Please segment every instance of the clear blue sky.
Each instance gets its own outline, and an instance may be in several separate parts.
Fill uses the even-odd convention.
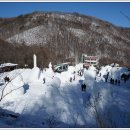
[[[12,17],[17,16],[23,14],[30,13],[36,11],[52,11],[71,12],[76,12],[87,15],[96,17],[110,22],[118,26],[129,27],[130,27],[130,21],[125,18],[120,12],[120,11],[124,12],[130,19],[130,2],[79,2],[42,2],[38,3],[40,2],[0,2],[0,17]]]

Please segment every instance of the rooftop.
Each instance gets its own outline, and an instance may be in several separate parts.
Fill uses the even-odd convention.
[[[4,63],[0,65],[0,69],[1,68],[9,66],[17,66],[19,64],[9,63]]]

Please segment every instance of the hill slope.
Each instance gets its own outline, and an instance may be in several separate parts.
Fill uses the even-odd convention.
[[[49,58],[53,63],[60,62],[64,62],[67,58],[74,57],[79,61],[82,53],[85,53],[89,55],[98,55],[100,58],[100,62],[107,64],[112,62],[116,62],[125,65],[129,65],[130,61],[128,60],[130,57],[129,50],[130,52],[130,29],[118,27],[110,23],[98,19],[93,17],[82,15],[75,13],[70,13],[48,12],[33,12],[35,13],[25,15],[21,15],[15,18],[11,18],[7,19],[1,18],[0,21],[0,38],[5,41],[13,44],[18,45],[24,44],[28,46],[39,46],[43,48],[47,49],[47,53],[51,55]],[[45,59],[44,62],[48,62]],[[25,52],[25,54],[29,52]],[[44,59],[44,54],[43,57]]]

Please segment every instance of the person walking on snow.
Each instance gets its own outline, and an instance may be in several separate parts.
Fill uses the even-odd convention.
[[[117,85],[117,78],[115,81],[115,85]]]
[[[70,82],[72,82],[72,77],[70,77]]]
[[[118,80],[118,86],[120,86],[120,80]]]
[[[75,74],[73,80],[75,81]]]
[[[86,84],[84,84],[84,93],[86,90]]]
[[[43,78],[43,84],[45,84],[45,78]]]
[[[86,84],[82,84],[81,87],[82,91],[84,91],[85,93],[86,89]]]
[[[109,72],[107,72],[107,74],[105,78],[106,82],[107,82],[109,74]]]

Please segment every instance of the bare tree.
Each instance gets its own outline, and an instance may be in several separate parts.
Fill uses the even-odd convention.
[[[7,92],[6,94],[4,94],[5,90],[10,82],[11,83],[17,76],[20,76],[22,81],[24,82],[23,79],[22,75],[21,75],[24,72],[21,73],[12,78],[10,81],[5,84],[5,86],[3,88],[1,88],[0,103],[6,96],[13,92],[13,91],[17,90],[23,86],[17,87],[9,91],[9,92]],[[15,86],[12,84],[13,86]],[[25,84],[25,83],[24,83]]]

